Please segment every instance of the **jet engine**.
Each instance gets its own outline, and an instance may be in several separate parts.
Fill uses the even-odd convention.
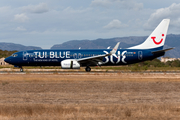
[[[80,65],[76,60],[72,59],[67,59],[69,60],[63,60],[61,63],[62,70],[63,69],[80,69]]]

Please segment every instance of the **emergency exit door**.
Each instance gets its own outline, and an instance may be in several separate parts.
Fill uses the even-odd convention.
[[[141,60],[143,59],[143,55],[142,51],[138,51],[138,59]]]
[[[24,61],[28,60],[28,54],[25,50],[25,52],[23,52],[23,59]]]

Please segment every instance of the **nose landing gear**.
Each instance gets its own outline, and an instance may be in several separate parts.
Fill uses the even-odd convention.
[[[20,72],[23,72],[23,70],[22,66],[15,66],[13,67],[20,68]]]
[[[20,72],[23,72],[23,68],[21,66],[20,68]]]
[[[22,69],[21,67],[20,72],[23,72],[23,68]]]

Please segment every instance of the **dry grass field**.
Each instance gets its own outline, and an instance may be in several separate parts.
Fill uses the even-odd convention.
[[[0,120],[96,120],[94,119],[101,120],[180,120],[180,73],[109,73],[70,73],[45,74],[0,74]]]

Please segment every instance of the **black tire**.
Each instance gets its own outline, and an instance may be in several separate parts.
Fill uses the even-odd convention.
[[[20,72],[23,72],[23,69],[21,67]]]
[[[85,68],[86,72],[90,72],[91,70],[91,68],[89,67],[87,67]]]

